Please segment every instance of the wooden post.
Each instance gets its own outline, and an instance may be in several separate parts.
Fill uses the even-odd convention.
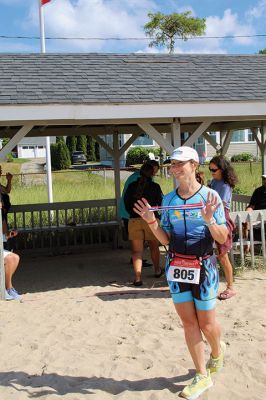
[[[0,300],[5,300],[5,274],[4,261],[3,242],[2,220],[2,214],[1,210],[2,208],[2,204],[0,203],[1,204],[0,209]]]

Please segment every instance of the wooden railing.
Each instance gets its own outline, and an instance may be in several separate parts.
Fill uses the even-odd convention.
[[[8,222],[10,229],[16,229],[19,234],[13,242],[14,248],[16,250],[53,248],[55,250],[64,247],[82,246],[92,244],[100,244],[112,242],[114,247],[117,243],[119,223],[117,216],[116,202],[114,198],[104,200],[95,200],[71,202],[64,202],[48,204],[46,203],[38,204],[16,205],[11,207],[8,216]]]
[[[239,254],[241,264],[244,265],[245,257],[245,253],[250,254],[252,267],[254,267],[256,263],[255,256],[255,248],[258,247],[259,249],[259,253],[263,258],[264,262],[266,260],[265,237],[266,215],[266,210],[255,210],[251,212],[243,211],[232,212],[231,217],[236,225],[236,233],[234,238],[233,247],[230,254],[232,262],[234,263],[234,259],[237,253]],[[245,224],[247,224],[249,234],[247,237],[244,233]],[[260,238],[255,240],[254,235],[255,229],[260,236]]]
[[[234,194],[232,195],[231,210],[232,212],[237,211],[245,211],[249,203],[250,199],[251,196],[238,194]]]
[[[82,246],[91,245],[103,245],[111,242],[115,248],[117,246],[119,238],[119,220],[117,216],[116,199],[107,199],[105,200],[96,200],[43,204],[16,205],[11,207],[8,217],[9,227],[18,230],[19,234],[13,241],[12,247],[16,250],[32,250],[51,249],[55,252],[65,249]],[[250,213],[244,211],[249,201],[250,197],[241,195],[233,195],[231,216],[237,227],[237,230],[231,254],[232,261],[238,252],[242,263],[244,261],[245,251],[245,246],[250,246],[251,262],[253,267],[255,264],[255,247],[260,246],[260,252],[265,260],[265,234],[266,210],[258,211],[254,211]],[[248,239],[243,237],[243,225],[246,221],[250,227],[257,224],[257,228],[261,228],[261,241],[255,241],[252,228]]]

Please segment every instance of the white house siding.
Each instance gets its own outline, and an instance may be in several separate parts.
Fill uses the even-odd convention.
[[[26,136],[18,143],[17,148],[18,158],[42,158],[46,157],[46,138],[44,137],[29,137]],[[50,141],[51,144],[56,142],[56,138],[51,136]]]
[[[256,142],[246,142],[244,143],[230,143],[230,145],[227,151],[226,155],[229,159],[230,158],[234,155],[239,154],[244,152],[253,154],[254,157],[258,158],[259,156],[259,150],[257,145]],[[207,144],[207,157],[208,159],[216,155],[216,152],[214,148],[208,143]]]
[[[46,157],[46,147],[44,146],[32,145],[34,146],[28,145],[18,145],[17,150],[18,148],[18,158],[42,158]]]

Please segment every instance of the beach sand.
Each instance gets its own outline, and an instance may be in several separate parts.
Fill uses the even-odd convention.
[[[63,399],[70,400],[140,399],[144,400],[177,399],[180,391],[194,377],[193,365],[185,345],[182,328],[167,290],[165,278],[154,279],[151,267],[143,269],[144,286],[138,289],[130,285],[133,276],[129,260],[129,250],[103,250],[84,254],[49,257],[22,258],[21,267],[14,279],[15,287],[23,293],[22,301],[0,302],[0,400],[19,400],[39,398],[45,400]],[[218,318],[223,328],[223,337],[227,345],[225,367],[214,379],[214,386],[202,395],[200,399],[231,400],[262,400],[266,399],[265,335],[266,331],[265,308],[266,273],[260,270],[246,272],[236,279],[235,285],[238,295],[230,300],[216,303]],[[206,360],[210,350],[206,346]]]

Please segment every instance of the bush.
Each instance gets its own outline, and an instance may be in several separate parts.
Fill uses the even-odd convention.
[[[50,146],[51,156],[51,161],[52,169],[55,170],[60,170],[67,169],[71,166],[71,162],[70,158],[69,151],[65,143],[64,143],[60,141],[59,142]]]
[[[67,136],[66,140],[66,144],[69,150],[69,151],[70,157],[75,150],[76,152],[77,138],[75,136]]]
[[[82,135],[78,136],[77,135],[77,139],[76,150],[78,151],[82,151],[85,155],[86,157],[87,155],[87,140],[86,136]]]
[[[253,159],[253,155],[252,154],[247,152],[245,152],[235,155],[234,154],[231,158],[231,162],[250,161],[254,160]]]
[[[95,148],[95,138],[94,140],[91,136],[87,136],[87,160],[90,161],[96,161]]]
[[[135,148],[130,148],[130,149],[127,154],[126,161],[126,166],[127,166],[138,164],[142,164],[147,158],[148,160],[148,154],[150,153],[154,153],[155,155],[155,149],[148,148],[144,147],[133,147]]]

